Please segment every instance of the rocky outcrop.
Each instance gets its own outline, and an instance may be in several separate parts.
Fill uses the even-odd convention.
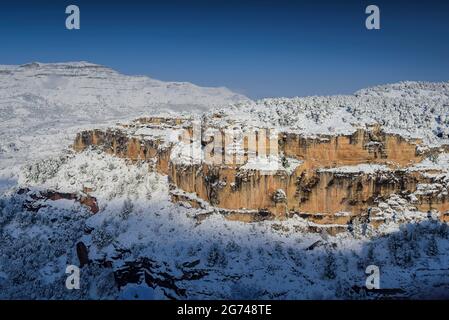
[[[130,283],[137,284],[146,284],[148,287],[153,288],[159,287],[167,299],[185,299],[186,297],[187,290],[181,286],[189,281],[201,279],[207,275],[207,271],[201,270],[193,269],[200,261],[194,261],[190,263],[184,263],[181,267],[181,272],[177,271],[177,275],[173,275],[170,269],[166,266],[162,266],[157,262],[145,257],[142,257],[135,261],[126,261],[123,266],[114,271],[115,282],[120,289]],[[161,272],[162,267],[166,267]]]
[[[446,183],[438,183],[438,170],[409,170],[428,156],[446,150],[426,148],[419,139],[406,138],[396,134],[384,132],[378,124],[355,129],[352,134],[305,136],[288,132],[278,132],[274,135],[266,129],[257,129],[255,136],[249,137],[244,134],[237,139],[226,135],[226,130],[236,130],[231,125],[227,127],[208,127],[207,122],[202,122],[200,136],[202,157],[181,159],[173,156],[172,151],[175,145],[182,148],[194,148],[195,130],[193,122],[188,119],[142,118],[132,123],[115,129],[86,131],[79,133],[73,146],[75,150],[81,151],[90,146],[95,146],[111,154],[134,161],[147,161],[152,169],[167,175],[173,189],[182,190],[185,194],[172,194],[172,201],[188,202],[192,207],[203,208],[202,200],[214,207],[228,211],[230,219],[250,221],[261,218],[253,213],[266,212],[267,216],[282,219],[296,214],[319,225],[347,225],[355,217],[366,214],[373,207],[390,196],[396,194],[414,199],[413,204],[419,211],[437,210],[441,212],[441,217],[446,217],[445,212],[449,210],[449,200]],[[249,165],[254,157],[258,158],[273,156],[278,165],[268,170],[261,167]],[[151,130],[157,128],[171,132],[181,132],[177,140],[152,135]],[[141,135],[142,127],[150,130],[149,136]],[[437,186],[441,187],[427,190],[425,186]],[[215,143],[221,141],[217,149]],[[214,161],[206,161],[212,157]]]
[[[321,135],[317,137],[304,137],[300,135],[286,133],[282,135],[279,143],[281,152],[287,157],[297,158],[305,161],[304,166],[308,169],[354,165],[370,163],[380,164],[391,163],[402,167],[419,162],[423,159],[423,155],[417,151],[417,147],[422,141],[415,139],[408,139],[396,134],[388,134],[382,131],[380,126],[375,125],[362,129],[357,129],[352,135],[338,135],[334,136],[326,135]]]
[[[90,146],[95,146],[100,147],[106,153],[130,160],[134,162],[139,161],[145,161],[154,165],[157,171],[167,175],[168,170],[169,154],[169,148],[163,148],[161,140],[154,140],[142,139],[138,137],[129,137],[125,130],[113,129],[109,129],[105,131],[98,130],[84,131],[78,134],[73,147],[75,151],[81,151]]]
[[[26,194],[27,199],[24,203],[24,208],[29,211],[38,212],[40,208],[46,207],[45,201],[52,200],[50,201],[65,200],[73,200],[88,208],[90,212],[94,214],[98,213],[99,209],[96,198],[86,194],[72,193],[65,193],[51,190],[39,191],[32,191],[26,188],[22,189],[19,189],[17,193],[20,194]]]
[[[80,267],[82,267],[85,265],[89,264],[90,262],[88,255],[88,250],[86,246],[83,242],[78,242],[76,245],[76,252],[80,263]]]

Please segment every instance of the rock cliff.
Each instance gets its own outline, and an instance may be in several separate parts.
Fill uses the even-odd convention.
[[[149,168],[167,176],[172,186],[172,200],[186,203],[197,208],[206,206],[219,209],[233,219],[248,221],[264,218],[284,219],[296,214],[316,224],[331,226],[349,226],[354,219],[364,217],[375,226],[384,221],[377,206],[397,195],[410,206],[422,211],[438,210],[441,220],[447,220],[449,207],[447,184],[448,175],[444,169],[421,165],[426,161],[435,160],[440,154],[445,155],[448,150],[447,146],[427,147],[420,139],[408,138],[398,134],[385,132],[378,123],[355,128],[352,133],[307,135],[264,128],[247,128],[228,122],[226,126],[214,126],[211,119],[204,118],[200,121],[189,118],[171,118],[153,117],[137,119],[133,122],[105,130],[94,130],[79,132],[72,147],[77,151],[82,151],[92,146],[132,162],[141,161],[149,163]]]

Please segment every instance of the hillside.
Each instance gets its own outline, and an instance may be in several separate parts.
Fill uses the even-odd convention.
[[[0,67],[0,299],[371,299],[448,297],[449,229],[449,83],[405,82],[360,90],[352,95],[321,97],[274,98],[254,101],[223,88],[203,88],[187,83],[167,83],[144,77],[125,76],[105,67],[83,62],[54,64],[33,64]],[[370,265],[380,266],[382,291],[367,291],[365,268]],[[81,267],[81,290],[67,290],[65,284],[67,264]]]

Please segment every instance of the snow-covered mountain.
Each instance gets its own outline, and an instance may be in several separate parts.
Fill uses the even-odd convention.
[[[149,163],[141,161],[133,163],[93,148],[77,153],[69,148],[79,130],[107,127],[118,121],[168,113],[176,117],[183,113],[205,114],[211,125],[267,126],[305,135],[348,133],[367,123],[378,122],[387,131],[423,138],[425,144],[446,144],[449,138],[449,83],[406,82],[365,89],[346,96],[265,99],[254,101],[223,88],[203,88],[187,83],[167,83],[144,77],[125,76],[105,67],[83,62],[53,64],[32,63],[20,66],[0,66],[0,299],[139,299],[144,298],[177,299],[362,299],[383,297],[448,298],[449,225],[437,219],[439,213],[418,211],[404,193],[378,199],[377,208],[386,221],[378,230],[356,218],[348,231],[332,235],[326,232],[310,232],[310,227],[320,227],[297,215],[285,220],[268,220],[249,223],[227,219],[220,211],[171,202],[168,176],[149,170]],[[428,185],[440,190],[448,190],[449,164],[447,150],[406,169],[420,171],[439,179],[440,184]],[[378,293],[365,291],[366,267],[373,264],[380,267],[382,292]],[[79,291],[65,288],[67,265],[82,265]],[[380,166],[361,165],[337,168],[340,174],[376,171]],[[96,211],[85,204],[95,198]],[[161,134],[161,129],[146,128],[147,132]]]
[[[184,82],[165,82],[142,76],[126,76],[106,67],[86,62],[49,63],[32,63],[16,66],[0,65],[0,133],[2,137],[0,141],[0,159],[10,159],[14,162],[32,158],[31,154],[42,155],[67,145],[73,138],[73,134],[82,126],[109,124],[115,121],[131,119],[144,115],[159,113],[198,113],[217,106],[222,106],[250,99],[224,88],[207,88]]]
[[[2,107],[7,105],[9,113],[8,118],[36,113],[35,117],[51,119],[70,116],[78,119],[89,118],[106,118],[146,111],[150,108],[170,108],[179,111],[188,111],[195,108],[204,109],[248,99],[225,88],[209,88],[201,87],[185,82],[165,82],[149,78],[145,76],[130,76],[124,75],[104,66],[83,62],[71,62],[50,64],[34,63],[16,66],[0,66],[0,78]]]

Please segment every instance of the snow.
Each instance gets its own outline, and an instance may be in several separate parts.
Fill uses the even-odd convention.
[[[283,164],[281,157],[272,155],[266,156],[254,156],[249,158],[247,162],[243,165],[239,167],[239,171],[254,170],[258,171],[262,174],[269,175],[274,174],[280,171],[286,172],[290,176],[303,162],[303,161],[288,157],[284,157],[285,161]]]
[[[325,169],[319,169],[320,172],[341,173],[356,173],[373,174],[377,172],[391,171],[391,169],[384,165],[372,164],[357,164],[359,165],[349,166],[343,166]]]
[[[438,155],[437,156],[434,160],[427,158],[420,162],[409,167],[408,170],[413,171],[428,171],[430,170],[445,171],[449,170],[449,154],[447,153],[442,153]]]
[[[402,82],[396,84],[392,84],[360,90],[353,95],[319,96],[288,98],[273,98],[237,103],[230,107],[210,111],[211,122],[218,126],[225,121],[241,125],[245,127],[274,127],[281,131],[298,133],[306,136],[348,134],[352,134],[357,127],[364,127],[368,124],[379,123],[386,132],[401,134],[406,137],[421,138],[425,144],[432,145],[449,144],[449,82],[434,83],[426,82]],[[213,119],[213,114],[221,114],[219,120]]]
[[[148,174],[146,164],[130,165],[124,160],[93,150],[78,154],[68,154],[41,162],[41,166],[27,167],[19,183],[34,188],[46,188],[69,192],[90,185],[101,209],[98,214],[92,215],[76,203],[66,206],[58,205],[59,201],[47,201],[47,206],[36,215],[21,209],[21,196],[12,194],[2,197],[0,264],[5,275],[0,282],[1,296],[5,298],[132,299],[166,299],[167,288],[148,286],[144,283],[127,285],[119,290],[115,285],[111,272],[140,257],[149,257],[158,263],[157,270],[176,279],[186,271],[182,265],[196,263],[194,270],[207,270],[207,274],[196,280],[181,280],[176,282],[177,286],[185,288],[189,299],[227,299],[240,297],[270,299],[363,298],[350,289],[353,285],[363,286],[366,278],[364,270],[370,264],[380,265],[382,272],[381,284],[385,288],[409,288],[408,294],[414,296],[430,291],[412,275],[425,268],[435,283],[439,279],[436,271],[447,266],[449,254],[449,231],[445,231],[442,224],[428,218],[428,214],[408,210],[400,196],[393,196],[382,206],[387,223],[378,230],[354,225],[353,231],[331,236],[325,233],[326,226],[312,223],[296,216],[284,221],[267,221],[248,223],[227,220],[212,208],[208,218],[198,223],[194,213],[204,213],[203,209],[186,208],[170,202],[167,178],[156,173]],[[68,292],[64,287],[66,264],[78,264],[74,249],[77,241],[82,241],[88,246],[90,259],[113,261],[112,269],[90,265],[83,268],[82,287],[80,291]],[[433,257],[426,254],[430,239],[435,239],[438,251]],[[306,232],[308,226],[323,228],[323,234]],[[33,289],[29,290],[29,281],[34,281]],[[132,206],[126,205],[128,199],[132,199]],[[122,258],[116,258],[124,249]],[[309,248],[317,241],[320,245]]]
[[[268,156],[264,156],[254,157],[249,159],[246,164],[240,167],[240,170],[255,170],[269,173],[275,171],[279,170],[280,166],[280,161],[279,157],[270,155]]]
[[[386,288],[406,288],[407,297],[420,297],[435,294],[434,283],[444,289],[447,274],[442,271],[449,265],[449,232],[447,224],[437,222],[437,212],[418,212],[413,205],[414,195],[394,195],[378,203],[376,218],[386,222],[377,229],[355,220],[350,230],[330,237],[325,227],[294,216],[284,221],[264,221],[249,223],[228,220],[215,208],[208,206],[198,210],[170,202],[170,187],[166,176],[150,171],[146,163],[133,164],[95,150],[76,153],[68,150],[76,133],[83,129],[102,128],[141,116],[174,114],[178,116],[206,111],[207,121],[218,127],[232,123],[244,130],[254,127],[273,127],[277,130],[298,132],[308,135],[351,133],[359,126],[379,121],[387,129],[408,136],[421,136],[426,143],[440,145],[447,142],[449,83],[400,83],[362,90],[350,96],[263,99],[255,103],[224,88],[202,88],[186,83],[167,83],[144,77],[124,76],[108,68],[85,62],[51,64],[36,63],[19,66],[0,66],[0,299],[167,299],[170,295],[180,299],[365,299],[368,295],[353,291],[354,286],[363,287],[366,279],[365,268],[373,263],[381,267],[381,287]],[[42,200],[46,204],[37,212],[27,211],[23,204],[31,198],[16,191],[21,187],[29,187],[32,191],[49,190],[80,193],[86,187],[92,188],[90,195],[97,199],[100,210],[95,216],[84,206],[73,200]],[[113,274],[129,263],[144,258],[154,261],[150,272],[154,278],[169,280],[186,292],[183,296],[162,284],[130,283],[118,289]],[[139,126],[132,134],[175,143],[171,156],[175,163],[198,163],[202,158],[192,151],[192,145],[177,140],[180,132]],[[435,159],[427,159],[406,169],[419,171],[440,170],[441,180],[438,184],[418,185],[418,192],[443,192],[447,189],[448,155],[444,153]],[[81,241],[87,246],[92,263],[82,268],[81,290],[68,291],[65,287],[65,267],[69,264],[79,265],[75,245]],[[244,165],[240,170],[279,169],[290,174],[303,163],[294,158],[256,157]],[[372,173],[389,169],[384,166],[366,165],[332,168],[329,172]],[[198,278],[182,277],[189,272],[199,272]],[[321,233],[307,232],[308,226],[322,229]],[[286,191],[278,189],[279,201]],[[207,219],[197,219],[202,214],[209,214]],[[223,117],[213,118],[219,112]]]
[[[69,62],[52,64],[34,63],[17,66],[0,66],[0,185],[4,179],[10,179],[7,175],[11,168],[37,158],[42,159],[56,154],[73,142],[76,133],[84,129],[105,128],[113,125],[118,121],[131,121],[138,117],[150,115],[196,114],[216,106],[222,106],[240,101],[248,101],[246,97],[236,94],[225,88],[203,88],[189,83],[165,82],[142,76],[126,76],[106,67],[86,62]]]
[[[204,159],[203,151],[201,147],[201,142],[198,140],[196,140],[191,143],[185,143],[183,140],[173,146],[171,150],[170,159],[174,164],[187,165],[201,164]]]
[[[155,294],[154,289],[145,285],[129,284],[127,284],[123,289],[119,297],[120,300],[152,300],[156,298]],[[160,295],[159,299],[163,299],[165,297],[161,296]]]

